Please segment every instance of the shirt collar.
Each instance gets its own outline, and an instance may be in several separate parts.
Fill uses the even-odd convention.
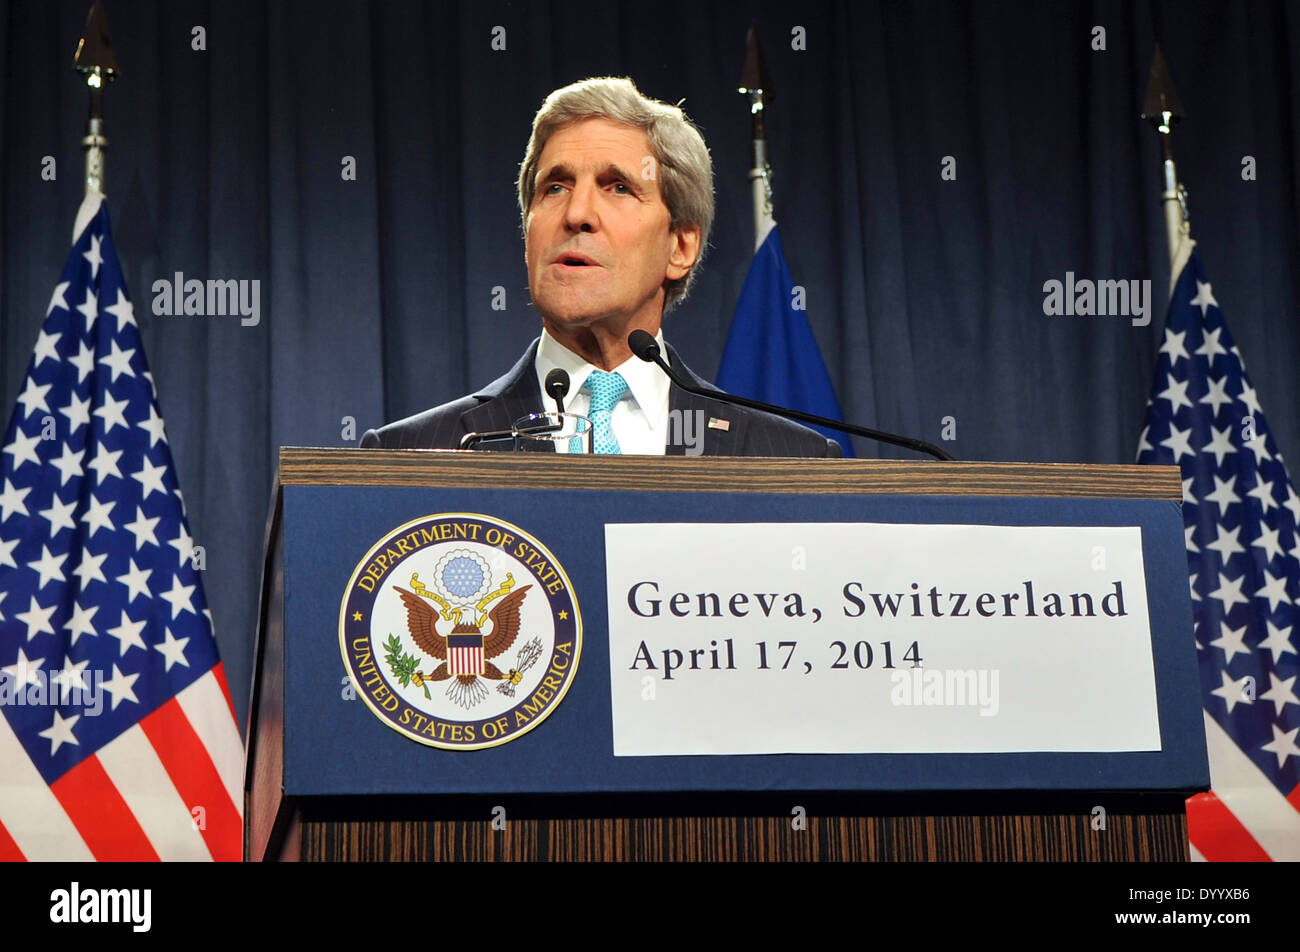
[[[633,398],[652,426],[656,426],[661,416],[666,419],[670,381],[658,366],[631,355],[624,363],[613,369],[624,377]],[[575,394],[581,389],[590,373],[598,368],[559,343],[543,328],[535,362],[535,367],[540,389],[545,395],[545,379],[552,369],[562,368],[570,377],[569,396]],[[662,353],[667,353],[661,329],[655,336]]]

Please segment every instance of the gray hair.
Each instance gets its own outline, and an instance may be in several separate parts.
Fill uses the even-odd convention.
[[[641,129],[646,135],[655,162],[660,190],[670,215],[670,230],[698,225],[701,235],[699,253],[694,265],[684,277],[666,282],[665,312],[686,297],[705,252],[714,214],[712,161],[701,133],[680,108],[644,96],[628,78],[602,77],[583,80],[550,93],[534,118],[531,136],[519,171],[518,188],[521,219],[526,230],[527,216],[534,197],[540,156],[550,136],[563,126],[586,119],[603,118]]]

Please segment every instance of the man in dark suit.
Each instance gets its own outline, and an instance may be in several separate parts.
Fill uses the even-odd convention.
[[[551,93],[537,114],[518,182],[531,299],[542,318],[543,332],[509,373],[476,393],[364,434],[361,446],[392,448],[456,448],[466,433],[507,430],[520,417],[543,410],[542,387],[547,374],[558,366],[570,376],[567,411],[591,418],[596,452],[768,456],[840,456],[839,445],[808,429],[776,417],[688,394],[672,386],[660,369],[633,356],[626,341],[638,328],[655,336],[674,368],[707,387],[664,342],[660,328],[663,314],[686,296],[706,246],[714,212],[711,160],[700,133],[678,108],[644,97],[629,80],[604,78],[581,81]]]
[[[712,455],[785,457],[840,456],[839,444],[811,430],[780,418],[693,395],[673,386],[669,396],[669,420],[677,419],[663,452],[667,455]],[[509,430],[515,421],[545,406],[534,369],[539,340],[534,342],[510,371],[475,393],[363,434],[362,447],[403,448],[456,448],[467,433]],[[667,349],[670,366],[699,386],[712,387],[684,365],[670,345]]]

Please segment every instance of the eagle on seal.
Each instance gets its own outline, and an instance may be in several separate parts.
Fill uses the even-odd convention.
[[[457,621],[450,634],[453,639],[477,648],[481,645],[481,653],[473,650],[470,655],[477,659],[476,672],[462,671],[454,674],[449,663],[449,639],[437,630],[439,611],[414,592],[394,586],[406,608],[409,634],[419,648],[442,662],[430,673],[415,672],[414,682],[418,685],[425,681],[438,682],[452,680],[446,694],[457,704],[467,709],[488,696],[488,688],[480,682],[480,677],[498,682],[508,676],[490,661],[505,652],[517,638],[521,626],[520,607],[526,593],[532,586],[526,585],[504,596],[489,613],[490,634],[484,635],[479,625],[460,620],[459,609],[455,609]]]

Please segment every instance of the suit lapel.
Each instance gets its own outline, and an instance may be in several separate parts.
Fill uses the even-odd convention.
[[[510,371],[473,395],[481,403],[462,414],[461,421],[464,433],[509,430],[515,421],[531,413],[539,412],[545,409],[535,373],[535,359],[538,343],[536,339],[523,356]]]
[[[665,451],[666,455],[686,456],[685,440],[670,438],[681,434],[671,421],[675,410],[681,428],[687,436],[695,436],[697,428],[703,435],[703,447],[700,455],[739,455],[738,450],[743,444],[745,418],[729,405],[690,393],[674,385],[670,388],[669,407],[670,412],[669,439]],[[708,389],[718,389],[697,376],[685,365],[672,347],[667,346],[669,361],[674,370],[698,386]]]

